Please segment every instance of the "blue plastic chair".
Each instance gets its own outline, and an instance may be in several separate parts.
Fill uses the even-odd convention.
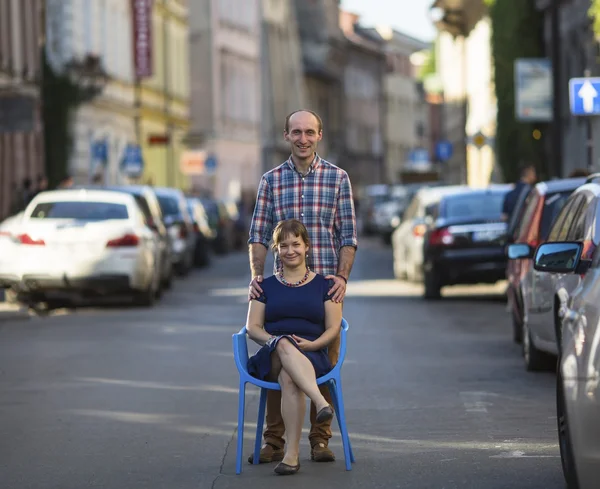
[[[235,363],[240,375],[238,418],[236,465],[236,474],[240,474],[242,470],[244,423],[245,409],[245,398],[246,384],[250,383],[261,388],[254,448],[254,465],[258,464],[261,446],[264,419],[265,417],[267,390],[280,390],[280,385],[276,383],[263,381],[251,376],[247,370],[248,357],[247,336],[246,326],[233,336],[233,347]],[[346,320],[342,319],[340,350],[339,358],[335,367],[327,374],[317,379],[317,385],[325,384],[329,387],[343,443],[346,470],[351,470],[351,464],[355,461],[347,430],[341,380],[341,370],[346,352],[346,337],[349,326]]]

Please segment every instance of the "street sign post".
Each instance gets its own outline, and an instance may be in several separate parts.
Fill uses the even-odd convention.
[[[451,158],[453,154],[453,146],[450,141],[442,140],[437,143],[435,149],[435,153],[437,161],[446,162]]]
[[[600,115],[600,78],[574,78],[569,81],[569,86],[570,106],[572,115],[577,116],[587,116]]]
[[[121,165],[121,171],[127,176],[133,178],[139,178],[143,172],[144,162],[141,147],[136,144],[128,144],[125,149]]]
[[[594,144],[593,137],[591,116],[596,116],[600,115],[600,78],[595,78],[587,76],[581,78],[573,78],[569,80],[569,94],[571,114],[575,116],[587,116],[586,125],[587,153],[587,166],[589,171],[593,172],[593,148]]]

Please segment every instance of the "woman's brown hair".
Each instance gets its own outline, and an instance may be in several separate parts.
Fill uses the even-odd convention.
[[[310,240],[307,229],[302,222],[296,219],[288,219],[278,223],[273,232],[273,249],[276,249],[277,247],[286,237],[291,236],[300,237],[307,246],[310,247]]]

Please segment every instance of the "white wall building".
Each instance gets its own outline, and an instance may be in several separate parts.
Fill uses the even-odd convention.
[[[262,171],[261,156],[261,7],[259,0],[195,0],[189,3],[190,15],[190,46],[192,140],[196,141],[194,149],[202,150],[217,161],[215,171],[195,179],[195,186],[213,193],[216,197],[237,199],[245,192],[255,195]]]
[[[72,118],[73,149],[69,169],[76,183],[87,183],[99,168],[98,162],[93,160],[92,145],[99,141],[106,141],[108,151],[104,178],[106,183],[119,183],[123,178],[119,171],[119,166],[126,144],[136,142],[134,111],[134,80],[132,56],[132,26],[130,2],[121,0],[47,0],[47,53],[49,62],[55,71],[62,72],[66,64],[73,60],[81,61],[89,55],[99,56],[103,70],[109,75],[109,80],[100,96],[78,108]]]
[[[384,78],[384,89],[386,118],[385,131],[386,163],[387,179],[388,183],[397,183],[401,181],[401,172],[408,162],[409,151],[419,148],[429,149],[429,143],[426,139],[427,119],[427,106],[425,102],[423,93],[419,91],[416,78],[416,70],[411,61],[411,57],[414,53],[428,48],[429,44],[406,35],[387,27],[379,27],[375,30],[385,42],[386,66],[386,72]]]

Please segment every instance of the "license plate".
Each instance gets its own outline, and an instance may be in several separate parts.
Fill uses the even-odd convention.
[[[473,232],[472,238],[474,242],[489,241],[491,241],[498,238],[501,234],[500,232],[493,230],[486,230],[484,231],[477,231]]]

